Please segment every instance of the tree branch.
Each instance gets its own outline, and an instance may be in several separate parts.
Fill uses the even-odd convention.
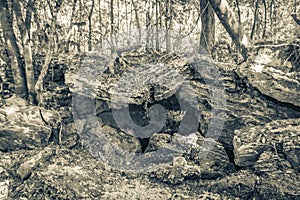
[[[32,0],[29,0],[28,2],[27,11],[26,9],[26,14],[25,23],[27,30],[30,30],[31,28],[31,21],[33,10],[34,4]]]
[[[300,19],[298,18],[296,13],[291,14],[292,17],[297,24],[300,25]]]

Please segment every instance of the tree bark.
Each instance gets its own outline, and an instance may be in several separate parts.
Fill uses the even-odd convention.
[[[209,0],[210,3],[215,12],[220,20],[220,21],[230,36],[237,47],[244,59],[245,60],[247,60],[248,55],[248,51],[244,44],[242,44],[243,34],[242,28],[240,27],[236,18],[230,8],[227,1],[225,0]]]
[[[166,34],[165,38],[166,36],[166,49],[167,51],[170,50],[170,35],[169,30],[170,32],[169,28],[170,30],[170,20],[169,22],[170,18],[169,14],[170,12],[170,1],[172,0],[166,0],[165,11],[165,22]]]
[[[201,0],[200,2],[201,22],[202,23],[200,41],[200,49],[202,49],[202,48],[207,51],[210,51],[214,44],[215,40],[215,25],[214,12],[212,8],[209,4],[208,0]]]
[[[236,2],[236,5],[238,13],[238,17],[239,31],[239,36],[241,33],[241,29],[242,25],[241,18],[241,12],[239,4],[239,0],[234,1]]]
[[[146,49],[150,48],[149,47],[150,39],[150,26],[151,22],[150,13],[150,3],[152,2],[148,1],[147,1],[145,5],[145,7],[147,7],[146,16]],[[147,4],[149,4],[148,7],[147,6]]]
[[[255,32],[256,22],[257,24],[258,13],[257,15],[258,11],[258,1],[260,0],[256,0],[255,6],[254,17],[252,28],[250,38],[252,40],[254,36]]]
[[[92,51],[92,17],[94,6],[94,0],[92,0],[92,4],[90,12],[88,17],[89,25],[89,34],[88,47],[88,51]]]
[[[159,10],[158,5],[159,7],[159,2],[160,1],[156,0],[155,5],[155,17],[156,23],[155,21],[156,25],[155,23],[156,31],[156,36],[155,38],[156,44],[155,46],[157,51],[159,51]]]
[[[78,51],[81,52],[81,48],[82,32],[82,25],[81,27],[82,19],[82,14],[83,10],[82,6],[82,2],[83,1],[79,0],[79,12],[80,18],[79,16],[80,25],[76,26],[78,27],[78,34],[79,32],[78,41]]]
[[[98,13],[99,17],[100,31],[100,47],[102,47],[103,36],[102,29],[102,20],[101,5],[101,0],[98,0]],[[127,9],[127,6],[126,7]]]
[[[300,18],[297,17],[297,14],[294,13],[291,15],[295,22],[299,25],[300,25]]]
[[[56,28],[57,14],[60,8],[61,3],[56,4],[56,9],[54,10],[51,4],[50,0],[47,0],[47,2],[49,6],[52,18],[51,21],[50,33],[48,37],[49,37],[48,44],[48,52],[47,50],[45,61],[42,67],[42,70],[35,85],[35,89],[38,93],[44,90],[43,85],[43,81],[47,73],[49,65],[51,62],[52,55],[51,57],[52,52],[51,51],[53,46],[57,46],[56,43],[57,43],[55,37]]]
[[[22,61],[20,57],[20,52],[17,43],[17,39],[14,33],[13,26],[13,22],[12,15],[9,11],[8,3],[7,0],[1,0],[0,3],[0,14],[1,24],[4,35],[4,37],[9,48],[9,57],[15,85],[15,94],[20,97],[24,99],[28,99],[28,91],[26,81],[25,71],[22,65],[21,66]]]
[[[113,0],[110,0],[110,24],[111,28],[110,26],[111,31],[110,29],[111,43],[111,48],[112,46],[111,52],[113,53],[115,50],[114,39],[113,41],[114,35],[114,17],[113,6],[114,8]]]
[[[34,2],[31,0],[29,0],[28,3],[26,13],[25,19],[25,23],[27,30],[32,30],[31,29],[31,21],[33,13],[34,7]],[[31,34],[30,31],[29,32],[29,38],[31,37],[30,34]]]
[[[138,13],[138,9],[134,1],[135,0],[131,0],[132,2],[132,4],[134,9],[137,25],[139,37],[139,44],[141,41],[141,27]]]
[[[267,5],[266,0],[262,0],[264,8],[264,24],[262,38],[264,39],[266,36],[267,20]]]
[[[29,103],[33,104],[37,103],[36,102],[35,82],[34,77],[33,63],[32,56],[31,44],[30,35],[30,30],[26,28],[31,27],[31,18],[33,6],[33,4],[32,0],[29,0],[28,5],[28,7],[26,13],[26,18],[27,19],[23,20],[22,13],[19,1],[12,0],[13,5],[13,9],[16,15],[17,20],[17,24],[20,31],[21,38],[23,49],[23,55],[25,63],[25,70],[26,80],[28,91],[28,97]]]
[[[72,9],[71,17],[70,21],[69,30],[66,36],[66,43],[64,51],[67,53],[69,52],[70,46],[71,41],[70,40],[72,35],[72,31],[74,23],[74,21],[73,23],[74,19],[76,7],[77,0],[73,0]]]

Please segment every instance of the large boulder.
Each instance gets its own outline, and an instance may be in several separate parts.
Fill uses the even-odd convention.
[[[293,66],[288,60],[289,58],[283,62],[278,58],[272,58],[271,55],[265,55],[269,52],[264,53],[266,54],[261,53],[256,59],[253,63],[246,63],[240,67],[237,71],[238,74],[245,79],[247,83],[258,89],[261,93],[278,101],[278,102],[287,103],[300,108],[300,76],[299,72],[292,70]],[[293,63],[294,65],[298,64],[297,68],[299,68],[299,57],[298,60]]]
[[[25,100],[13,96],[9,99],[6,100],[6,106],[0,107],[0,151],[11,151],[21,149],[30,149],[47,146],[49,141],[56,134],[59,129],[59,116],[57,112],[48,110],[35,106],[27,105]]]

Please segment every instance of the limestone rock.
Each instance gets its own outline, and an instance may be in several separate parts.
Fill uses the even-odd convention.
[[[295,169],[299,169],[299,152],[298,154],[300,148],[299,144],[300,126],[300,119],[291,119],[287,120],[276,120],[261,126],[250,127],[246,127],[240,130],[236,130],[233,142],[234,148],[235,164],[241,166],[250,166],[254,164],[262,153],[268,150],[270,150],[282,155],[286,158]]]
[[[219,194],[222,196],[229,197],[228,199],[233,199],[237,198],[244,199],[252,199],[255,194],[255,187],[257,176],[254,174],[249,170],[241,170],[237,172],[220,179],[211,181],[208,185],[208,187],[207,185],[208,191]]]
[[[250,166],[254,164],[259,156],[263,151],[265,151],[272,147],[267,143],[266,142],[266,137],[265,133],[260,130],[262,132],[258,132],[258,130],[258,129],[251,128],[250,130],[248,127],[247,131],[241,130],[236,130],[233,142],[234,149],[235,163],[236,165],[243,166]]]
[[[298,126],[298,130],[292,130],[288,133],[286,135],[283,139],[283,153],[286,157],[286,158],[291,164],[294,169],[300,169],[300,135],[299,130],[300,126]]]
[[[155,179],[171,185],[176,185],[181,183],[185,180],[189,179],[193,179],[195,180],[200,179],[201,175],[201,169],[199,166],[183,165],[177,165],[175,160],[172,165],[169,165],[161,168],[157,170],[151,174],[151,177]],[[178,159],[179,158],[174,158],[174,160]]]
[[[211,101],[209,91],[216,90],[221,86],[216,80],[212,72],[206,68],[213,65],[211,60],[207,57],[199,55],[188,58],[182,58],[176,55],[163,53],[161,55],[157,52],[151,53],[145,51],[137,53],[130,53],[124,54],[116,59],[113,65],[109,65],[101,76],[96,95],[96,114],[103,123],[114,127],[123,129],[119,126],[121,119],[116,118],[113,114],[117,112],[123,113],[122,121],[132,117],[132,122],[144,127],[149,124],[157,123],[163,120],[163,111],[165,111],[166,118],[163,126],[159,128],[156,132],[165,132],[169,133],[182,132],[189,134],[197,131],[200,122],[199,115],[201,115],[200,109],[202,109],[204,114],[207,110],[216,109],[220,109],[223,100],[223,96],[212,100]],[[162,109],[155,113],[155,109],[151,109],[156,105],[160,105]],[[150,121],[151,117],[151,110],[156,121]],[[161,57],[162,57],[169,62],[162,62]],[[117,120],[118,124],[113,124],[113,120]],[[130,115],[126,114],[125,110],[129,110]],[[131,124],[125,121],[123,124]],[[208,126],[204,121],[204,127]],[[206,85],[204,79],[208,82]]]
[[[0,108],[0,117],[1,115],[0,124],[0,150],[5,151],[11,151],[19,149],[31,149],[39,147],[43,147],[47,145],[52,134],[55,134],[55,130],[58,131],[59,116],[56,112],[37,107],[38,106],[28,106],[23,100],[16,97],[11,97],[13,98],[7,100],[7,106]]]
[[[168,166],[160,168],[159,170],[153,173],[153,178],[154,177],[167,183],[173,184],[177,184],[187,179],[193,178],[194,179],[214,179],[226,176],[229,173],[233,170],[233,165],[229,161],[229,159],[222,145],[216,141],[210,138],[204,138],[200,134],[196,134],[197,136],[196,140],[189,145],[185,143],[186,149],[181,148],[186,151],[182,152],[183,157],[180,156],[174,157],[173,161],[172,166]],[[170,144],[172,140],[170,136],[162,134],[158,134],[153,137],[153,139],[150,139],[150,147],[162,148],[170,148]],[[184,143],[180,144],[183,146]],[[155,146],[154,141],[156,141]],[[173,147],[174,151],[176,149]]]
[[[135,152],[137,153],[141,151],[141,145],[138,139],[126,134],[122,132],[119,132],[115,129],[109,126],[105,125],[101,128],[103,134],[110,140],[112,144],[117,146],[129,152]]]
[[[71,90],[76,92],[73,96],[73,103],[79,106],[73,108],[79,118],[83,119],[90,115],[96,115],[101,125],[106,125],[125,135],[132,136],[137,139],[149,140],[149,145],[145,144],[142,148],[146,148],[142,159],[155,160],[155,151],[162,149],[167,152],[173,152],[174,146],[168,144],[176,133],[186,136],[196,132],[207,138],[211,138],[217,143],[215,152],[223,163],[228,167],[228,161],[222,159],[222,154],[229,158],[230,163],[234,163],[233,144],[234,131],[246,127],[262,126],[274,120],[280,120],[300,117],[300,111],[291,106],[282,105],[272,98],[268,98],[249,83],[246,76],[231,66],[219,66],[213,63],[207,56],[200,55],[188,56],[181,56],[148,50],[140,50],[136,52],[125,52],[111,62],[103,58],[93,61],[93,56],[89,56],[80,69],[81,76],[76,77],[78,84]],[[264,133],[256,135],[254,130],[245,140],[250,140],[249,147],[243,146],[243,141],[235,140],[236,162],[241,166],[248,166],[254,164],[258,157],[263,151],[272,148],[270,144],[264,142],[265,138]],[[298,161],[290,143],[286,148],[286,152],[289,152],[291,162]],[[157,105],[162,106],[162,110],[151,109]],[[169,157],[162,160],[173,160]],[[237,131],[236,135],[244,134]],[[213,177],[221,174],[209,175]],[[87,74],[92,74],[91,78]]]
[[[24,161],[19,167],[17,171],[17,173],[21,179],[25,179],[26,178],[30,175],[31,171],[35,169],[41,162],[45,162],[50,157],[53,155],[53,150],[50,148],[48,148],[46,147],[37,154]]]
[[[255,63],[251,65],[244,65],[239,68],[238,72],[239,76],[243,77],[247,79],[249,84],[250,84],[259,90],[263,94],[275,99],[280,102],[289,103],[295,106],[300,107],[300,84],[299,73],[297,76],[297,72],[285,72],[274,67],[266,64]]]
[[[295,199],[299,198],[300,194],[300,185],[299,172],[291,168],[291,166],[289,162],[275,154],[276,152],[267,151],[261,154],[258,160],[254,166],[255,172],[259,177],[257,181],[256,188],[258,194],[261,198],[266,199],[266,198],[271,199]]]
[[[172,138],[173,137],[169,134],[161,133],[157,134],[153,134],[145,151],[145,152],[149,152],[158,150],[160,148],[165,148],[168,144],[169,143],[171,142]]]
[[[188,161],[194,165],[200,166],[201,170],[201,179],[214,179],[226,176],[227,175],[231,172],[233,171],[233,166],[230,162],[223,145],[211,138],[203,138],[203,137],[198,140],[196,145],[192,145],[189,152],[185,154],[185,157],[187,157]]]

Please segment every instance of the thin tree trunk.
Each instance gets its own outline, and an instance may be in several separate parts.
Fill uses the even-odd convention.
[[[72,10],[70,22],[69,29],[69,31],[66,38],[68,39],[66,41],[65,52],[69,52],[70,46],[70,40],[72,35],[72,31],[74,22],[73,23],[75,14],[77,0],[73,0]]]
[[[7,0],[1,0],[0,3],[0,14],[1,24],[4,36],[4,37],[9,48],[9,54],[10,62],[14,80],[15,86],[15,94],[20,97],[24,99],[27,99],[28,95],[28,91],[26,81],[25,71],[21,64],[20,52],[18,46],[16,42],[17,41],[13,28],[13,21],[11,13],[10,14]]]
[[[135,0],[131,0],[132,2],[132,4],[134,9],[137,25],[139,37],[138,40],[140,44],[141,41],[141,27],[138,13],[138,9],[134,1]]]
[[[169,13],[169,38],[168,43],[170,51],[172,47],[171,46],[171,39],[172,35],[171,37],[172,31],[171,33],[172,27],[172,25],[173,13],[171,1],[173,0],[168,0],[168,4],[169,10],[168,15]]]
[[[241,13],[239,5],[239,0],[236,0],[236,5],[238,13],[238,17],[239,31],[239,36],[241,33],[241,29],[242,25],[241,18]]]
[[[113,6],[114,8],[113,0],[111,0],[110,3],[110,22],[111,28],[110,26],[111,31],[110,29],[111,43],[111,52],[114,52],[115,51],[114,42],[113,37],[114,39],[114,17]]]
[[[290,15],[292,16],[295,22],[299,25],[300,25],[300,18],[297,17],[297,14],[292,13],[294,14]]]
[[[50,0],[47,0],[48,5],[50,9],[50,12],[52,17],[51,21],[51,27],[48,44],[48,49],[45,60],[44,64],[43,64],[41,72],[35,85],[35,90],[38,94],[38,96],[41,91],[44,91],[43,85],[43,81],[47,73],[49,65],[51,62],[52,47],[55,46],[56,41],[55,41],[54,37],[56,30],[55,31],[55,26],[57,18],[57,14],[59,10],[60,6],[56,6],[56,10],[54,11],[53,7],[51,5]]]
[[[133,8],[132,2],[131,0],[130,9],[130,16],[129,29],[128,34],[130,34],[132,29],[132,25],[133,17],[132,18]]]
[[[99,12],[98,10],[99,14],[98,12],[99,16],[100,31],[100,47],[102,47],[103,36],[102,33],[102,20],[101,5],[101,0],[98,0],[99,8],[98,6]]]
[[[146,1],[146,5],[145,5],[147,9],[146,14],[146,46],[147,50],[149,48],[150,34],[150,22],[151,24],[150,19],[151,21],[150,16],[150,1]],[[148,2],[149,4],[147,7]]]
[[[120,0],[117,0],[117,12],[118,10],[117,15],[117,33],[121,32],[120,31]]]
[[[201,30],[200,43],[200,49],[198,50],[205,49],[206,51],[210,51],[212,48],[214,44],[215,40],[215,24],[214,13],[212,8],[209,4],[208,0],[203,0],[201,1],[200,2],[200,9],[202,26]]]
[[[28,1],[28,2],[25,18],[25,24],[28,31],[29,29],[29,38],[31,38],[31,32],[30,34],[31,27],[31,23],[34,7],[34,2],[31,0]]]
[[[126,18],[125,16],[126,20],[126,29],[127,35],[126,35],[128,39],[129,33],[129,27],[128,12],[128,5],[127,0],[125,0],[125,14]]]
[[[162,7],[162,3],[163,2],[159,1],[159,11],[160,15],[159,18],[160,29],[162,30],[163,25],[162,14],[163,10]]]
[[[35,104],[36,102],[35,82],[34,77],[33,63],[32,56],[31,43],[29,35],[30,31],[26,28],[31,26],[31,18],[33,6],[32,0],[29,0],[28,5],[32,6],[27,8],[26,17],[25,22],[22,17],[22,13],[19,1],[12,0],[13,5],[13,9],[15,12],[17,19],[18,29],[19,27],[20,32],[23,49],[24,58],[25,62],[25,70],[26,80],[28,92],[28,99],[30,103]],[[24,23],[26,22],[30,24],[28,24]]]
[[[170,44],[169,29],[169,24],[168,26],[169,22],[168,24],[169,20],[169,4],[170,0],[166,0],[165,11],[165,22],[166,34],[165,38],[166,36],[166,50],[168,51],[170,48]]]
[[[270,5],[270,11],[269,9],[270,13],[269,12],[270,24],[271,36],[273,39],[273,21],[272,17],[273,11],[273,6],[274,0],[271,0]]]
[[[38,92],[37,95],[41,94],[39,93],[43,91],[44,91],[43,85],[43,81],[45,77],[47,74],[48,69],[49,65],[51,62],[51,54],[50,52],[46,54],[46,57],[41,71],[38,79],[35,85],[35,90]],[[51,45],[50,43],[52,42],[49,42],[48,47],[49,50]],[[37,97],[39,102],[40,102],[38,97]]]
[[[274,29],[276,30],[273,31],[275,40],[277,43],[277,36],[276,38],[278,29],[277,26],[277,9],[275,4],[274,2],[273,13],[273,17],[274,15],[273,19],[273,23],[275,28]]]
[[[263,0],[264,10],[264,25],[262,37],[263,38],[267,37],[266,36],[267,21],[267,4],[265,0]]]
[[[79,0],[79,12],[80,18],[79,16],[80,24],[81,25],[78,25],[79,38],[77,39],[79,39],[78,42],[78,51],[81,52],[81,48],[82,32],[82,25],[81,27],[82,19],[82,9],[83,11],[82,6],[82,0]]]
[[[38,34],[35,34],[31,36],[31,39],[33,43],[32,46],[35,47],[33,52],[32,55],[36,55],[40,50],[41,42],[39,38]],[[38,16],[37,10],[34,6],[33,9],[33,21],[34,21],[36,25],[36,29],[35,33],[36,33],[41,30],[41,24],[40,20]]]
[[[156,0],[155,5],[155,15],[156,13],[155,17],[156,23],[155,21],[156,25],[155,23],[156,31],[156,35],[155,40],[156,41],[155,45],[156,43],[155,47],[158,52],[159,48],[159,7],[158,9],[159,4],[159,0]]]
[[[236,5],[238,13],[238,26],[239,24],[238,32],[239,30],[238,34],[241,35],[242,31],[241,29],[242,27],[241,17],[241,13],[239,5],[239,0],[234,1],[236,2]],[[235,56],[234,60],[235,60],[236,63],[238,63],[238,54],[236,53]],[[235,53],[236,51],[237,52],[236,50],[235,48]]]
[[[254,17],[252,28],[250,36],[250,38],[252,41],[255,33],[255,29],[257,21],[258,15],[258,7],[259,3],[257,2],[260,0],[256,0],[255,6]]]
[[[88,17],[89,25],[89,34],[88,47],[88,51],[92,51],[92,16],[94,8],[94,0],[92,0],[92,4],[90,12]]]
[[[155,3],[150,0],[151,8],[151,12],[149,17],[150,25],[150,31],[151,43],[151,47],[154,48],[155,48],[156,44],[156,40],[155,37],[156,39],[154,28],[154,22],[152,22],[153,15],[154,17],[155,15]]]
[[[54,53],[57,53],[58,51],[58,47],[59,39],[56,29],[57,31],[56,26],[57,25],[54,25],[53,28],[54,28],[54,32],[53,32],[55,37],[54,38]],[[63,0],[56,0],[55,7],[55,15],[54,20],[55,18],[55,23],[57,22],[57,15],[60,9],[63,2]]]
[[[238,30],[243,30],[239,27],[239,25],[237,21],[226,0],[209,0],[210,3],[221,22],[224,27],[229,34],[231,38],[234,42],[244,59],[245,60],[247,60],[248,55],[248,51],[246,47],[242,43],[243,36],[242,31],[241,32]]]
[[[120,26],[119,28],[120,24],[119,25],[120,21],[120,17],[119,15],[120,11],[119,2],[120,4],[119,0],[115,0],[117,4],[116,20],[115,32],[114,36],[115,44],[115,49],[118,49],[118,41],[120,29]]]

